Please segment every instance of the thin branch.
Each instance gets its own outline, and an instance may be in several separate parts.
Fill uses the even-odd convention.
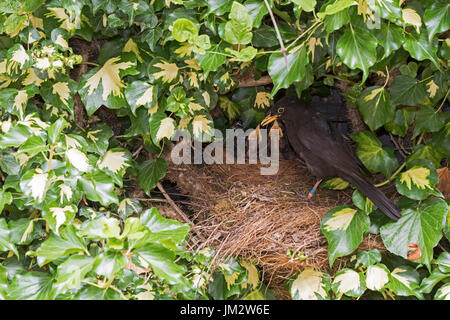
[[[264,0],[265,3],[271,17],[280,45],[282,54],[283,54],[286,65],[287,70],[289,71],[290,67],[289,66],[287,57],[286,52],[287,51],[285,47],[278,27],[274,16],[270,6],[268,2],[268,0]]]
[[[158,188],[166,199],[167,199],[167,201],[182,219],[187,223],[193,227],[195,227],[194,223],[190,220],[187,216],[176,204],[170,197],[165,190],[160,182],[158,182],[157,185]],[[206,240],[199,232],[196,232],[197,236],[203,241],[207,241]]]

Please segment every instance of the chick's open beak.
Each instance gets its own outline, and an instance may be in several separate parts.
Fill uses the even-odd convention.
[[[269,115],[271,114],[267,115],[263,120],[262,119],[261,126],[263,126],[267,125],[275,121],[279,118],[279,117],[278,113],[277,115]]]

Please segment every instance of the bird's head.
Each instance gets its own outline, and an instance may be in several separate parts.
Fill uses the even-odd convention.
[[[294,112],[298,103],[298,99],[293,96],[286,96],[276,102],[274,106],[270,109],[266,117],[261,121],[261,126],[265,126],[273,123],[273,127],[279,128],[279,122],[284,123],[286,119],[292,118]]]

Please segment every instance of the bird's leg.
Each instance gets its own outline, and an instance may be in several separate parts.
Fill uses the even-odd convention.
[[[316,190],[319,185],[322,181],[324,179],[319,179],[321,180],[318,180],[310,191],[309,190],[308,197],[309,199],[313,199],[312,198],[316,192]]]

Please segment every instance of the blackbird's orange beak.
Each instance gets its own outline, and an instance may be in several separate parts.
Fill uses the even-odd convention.
[[[279,118],[280,115],[276,114],[278,115],[269,115],[271,114],[267,115],[263,120],[262,119],[261,126],[263,126],[267,125],[275,121]]]

